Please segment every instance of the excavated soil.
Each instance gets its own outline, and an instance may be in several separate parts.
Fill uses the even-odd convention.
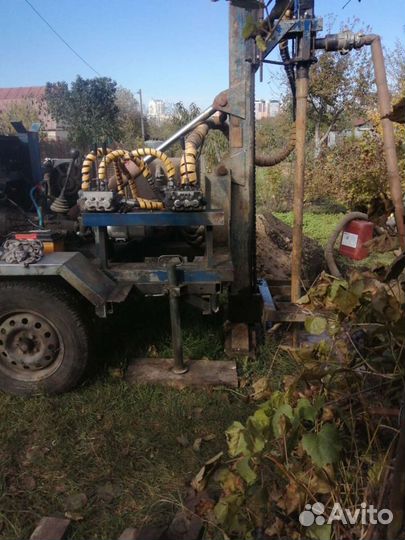
[[[258,277],[276,280],[289,279],[291,275],[292,235],[292,228],[274,216],[271,212],[257,214],[256,221],[257,269]],[[324,255],[322,247],[314,240],[304,236],[303,245],[303,264],[302,268],[303,272],[302,279],[312,281],[325,267]]]

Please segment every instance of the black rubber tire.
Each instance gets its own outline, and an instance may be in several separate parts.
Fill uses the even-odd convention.
[[[13,310],[19,311],[30,310],[50,321],[62,339],[63,345],[63,352],[58,354],[58,364],[54,371],[39,380],[21,380],[3,369],[0,369],[0,391],[20,396],[30,396],[36,394],[59,394],[74,388],[80,380],[87,365],[89,353],[89,334],[84,321],[79,300],[61,284],[61,286],[33,280],[7,280],[0,282],[0,321]]]

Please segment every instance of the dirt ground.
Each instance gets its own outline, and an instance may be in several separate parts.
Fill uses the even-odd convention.
[[[276,280],[283,279],[289,279],[291,275],[292,233],[292,228],[269,212],[257,214],[256,221],[257,263],[257,268],[258,276],[263,278]],[[314,240],[304,235],[303,252],[303,279],[311,281],[325,268],[324,255],[322,247]]]

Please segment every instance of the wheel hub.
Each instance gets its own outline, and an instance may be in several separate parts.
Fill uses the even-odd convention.
[[[58,356],[60,348],[59,337],[52,325],[44,318],[38,314],[28,313],[14,313],[6,316],[1,322],[0,327],[0,363],[9,368],[20,371],[36,371],[45,369],[52,365]]]

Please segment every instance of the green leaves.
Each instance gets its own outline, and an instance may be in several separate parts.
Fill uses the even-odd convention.
[[[294,417],[292,409],[289,404],[283,404],[275,411],[272,422],[272,426],[275,437],[279,438],[285,434],[286,430],[286,419],[292,421]]]
[[[298,401],[295,413],[300,419],[308,421],[315,422],[319,409],[311,404],[307,398],[302,398]]]
[[[328,524],[318,525],[315,524],[313,525],[307,529],[307,532],[308,538],[315,540],[330,540],[332,536],[332,524]]]
[[[250,451],[248,447],[248,441],[246,435],[246,429],[240,421],[236,421],[225,431],[228,447],[228,452],[231,457],[237,457],[241,455],[250,455]]]
[[[323,334],[326,330],[327,326],[327,320],[323,317],[316,316],[312,317],[308,317],[305,321],[305,328],[310,334],[315,335],[319,335]]]
[[[320,467],[334,463],[338,460],[341,449],[341,443],[338,430],[334,424],[324,424],[318,433],[307,433],[302,436],[302,446],[303,448],[311,458],[314,464]]]
[[[255,483],[257,479],[257,475],[250,465],[250,457],[243,457],[236,465],[236,469],[239,474],[247,484],[249,486]]]

